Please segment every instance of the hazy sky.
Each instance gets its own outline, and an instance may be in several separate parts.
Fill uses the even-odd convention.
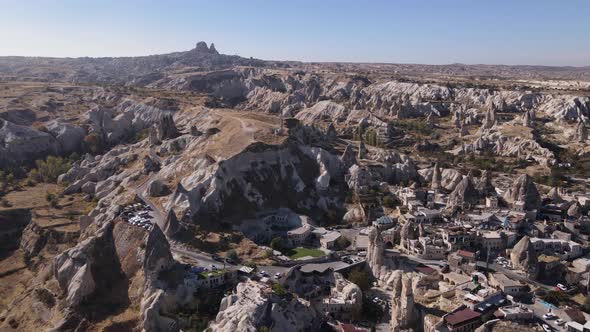
[[[214,42],[220,52],[264,59],[315,61],[344,61],[448,64],[458,62],[465,63],[571,65],[590,65],[590,0],[505,0],[463,0],[349,1],[345,0],[281,1],[229,1],[217,0],[203,1],[69,0],[0,0],[0,55],[77,56],[123,56],[155,54],[192,49],[197,41]]]

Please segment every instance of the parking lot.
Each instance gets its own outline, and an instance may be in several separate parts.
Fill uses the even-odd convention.
[[[129,224],[149,230],[153,227],[153,223],[152,208],[147,205],[139,203],[134,204],[126,206],[123,210],[120,215],[123,220]]]

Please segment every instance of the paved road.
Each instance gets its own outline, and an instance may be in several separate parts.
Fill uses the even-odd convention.
[[[185,256],[193,260],[196,265],[205,267],[209,267],[213,265],[220,267],[224,266],[224,262],[220,261],[214,260],[211,255],[204,253],[186,249],[176,245],[171,245],[171,251],[175,254],[181,256]],[[229,269],[235,269],[239,268],[239,265],[230,264],[225,262],[225,267]]]
[[[221,261],[214,260],[210,254],[195,251],[186,249],[179,246],[172,246],[171,250],[175,255],[188,257],[189,259],[193,260],[195,265],[206,267],[210,267],[211,265],[215,265],[218,267],[223,267],[224,263]],[[270,277],[274,277],[275,273],[280,273],[283,275],[291,268],[287,267],[266,265],[258,266],[258,272],[265,271]],[[237,269],[242,266],[233,264],[225,263],[225,267],[229,269]]]
[[[543,318],[543,315],[549,312],[549,307],[545,306],[542,302],[536,300],[534,304],[524,304],[522,305],[532,310],[536,318],[542,322],[548,325],[552,328],[557,331],[566,331],[565,325],[559,326],[556,322],[557,319],[547,320]],[[558,308],[554,308],[556,309],[551,309],[551,312],[567,322],[569,320],[566,315],[564,311]]]
[[[502,266],[491,262],[488,266],[489,269],[498,272],[500,272],[513,279],[537,286],[546,290],[553,290],[556,288],[553,286],[544,284],[530,279],[524,275],[516,272],[516,271],[502,267]],[[486,267],[486,263],[482,261],[477,261],[477,265],[482,267]]]
[[[411,255],[400,253],[398,254],[411,260],[420,264],[428,265],[432,265],[440,267],[447,265],[446,261],[442,260],[434,260],[424,259]]]

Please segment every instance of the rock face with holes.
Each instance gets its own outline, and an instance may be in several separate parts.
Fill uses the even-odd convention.
[[[394,273],[393,282],[393,288],[391,310],[391,330],[395,332],[418,329],[420,324],[419,313],[415,305],[413,290],[413,275],[399,270]]]
[[[440,189],[446,191],[451,191],[463,180],[463,176],[458,170],[446,168],[441,170],[440,171]],[[418,171],[421,177],[423,182],[429,183],[438,182],[434,177],[434,167],[422,169]]]
[[[465,176],[454,189],[449,196],[447,203],[447,207],[451,208],[464,207],[471,206],[477,203],[479,199],[479,192],[475,188],[471,176]]]
[[[54,258],[53,271],[54,278],[65,295],[64,306],[78,315],[78,320],[70,322],[74,326],[82,324],[87,311],[86,307],[96,305],[95,303],[110,303],[113,307],[130,301],[141,304],[139,327],[146,331],[177,331],[176,318],[166,317],[165,313],[173,311],[176,301],[175,295],[167,292],[159,278],[160,272],[170,269],[175,263],[170,252],[170,247],[163,233],[156,227],[147,230],[118,221],[106,223],[95,232],[73,247]],[[129,288],[131,279],[144,285],[137,290]]]
[[[180,181],[181,186],[170,195],[165,205],[166,209],[174,209],[178,216],[185,216],[188,211],[195,221],[206,222],[220,217],[242,213],[248,214],[262,209],[284,207],[306,211],[310,215],[321,216],[329,212],[344,215],[343,201],[338,195],[343,194],[329,189],[345,188],[344,175],[344,168],[339,157],[321,148],[306,146],[297,141],[289,139],[280,146],[254,143],[241,152],[219,163],[213,163],[204,158],[196,162],[203,167],[196,167]],[[163,167],[159,174],[164,177],[175,174],[178,166],[172,163]]]
[[[379,279],[384,262],[384,250],[385,246],[384,241],[381,235],[379,230],[375,227],[371,227],[369,234],[369,243],[367,247],[367,253],[366,260],[369,267],[373,275],[377,279]]]
[[[300,298],[282,299],[272,292],[269,286],[259,282],[248,280],[237,285],[235,291],[221,301],[220,310],[215,320],[210,326],[213,331],[227,332],[242,331],[255,332],[265,327],[278,331],[319,331],[320,315],[311,307],[310,303]]]
[[[519,202],[523,203],[525,211],[530,211],[535,210],[540,208],[541,204],[541,197],[538,191],[536,186],[531,177],[526,174],[520,176],[513,182],[512,186],[508,189],[504,195],[504,200],[509,204],[515,204]]]

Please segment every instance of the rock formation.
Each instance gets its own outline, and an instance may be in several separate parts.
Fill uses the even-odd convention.
[[[148,184],[147,191],[148,196],[153,197],[160,197],[168,194],[169,192],[169,188],[159,180],[155,179],[156,180],[153,180]]]
[[[152,172],[157,172],[159,171],[161,166],[159,161],[155,158],[152,156],[146,155],[144,158],[143,166],[143,170],[144,174],[148,174]]]
[[[334,123],[330,123],[330,124],[327,129],[326,134],[329,138],[333,138],[337,137],[337,133],[335,128],[333,124]]]
[[[548,149],[541,146],[537,141],[532,138],[521,137],[517,136],[508,136],[501,132],[494,129],[490,129],[479,133],[476,139],[472,142],[460,147],[449,151],[450,153],[458,155],[464,155],[473,153],[480,155],[492,151],[495,155],[507,157],[514,157],[522,159],[533,159],[540,164],[544,166],[550,166],[555,164],[557,160],[555,154]]]
[[[413,275],[398,270],[394,272],[393,290],[391,306],[391,331],[396,332],[408,330],[417,330],[419,323],[419,313],[415,305],[413,291]]]
[[[569,217],[576,218],[580,217],[582,214],[582,209],[581,205],[577,202],[575,202],[568,208],[567,213],[567,214]]]
[[[149,142],[150,146],[159,145],[161,142],[159,138],[158,137],[158,131],[156,126],[154,125],[149,128],[148,139],[148,144]]]
[[[469,135],[469,131],[468,131],[467,127],[462,124],[461,124],[459,128],[460,137],[464,137],[468,135]]]
[[[446,169],[442,169],[441,174],[441,185],[444,190],[451,191],[460,183],[464,176],[457,170],[453,169]],[[422,182],[428,182],[432,183],[432,179],[434,172],[434,168],[430,168],[426,169],[422,169],[418,171],[422,178]]]
[[[441,177],[442,177],[440,169],[438,163],[435,163],[433,170],[432,176],[430,189],[436,192],[440,191],[442,187],[441,181]]]
[[[434,129],[435,127],[435,121],[434,116],[432,112],[431,112],[427,115],[426,122],[426,127],[429,129]]]
[[[203,133],[195,126],[191,126],[190,129],[190,135],[195,136],[201,136]]]
[[[532,128],[534,124],[534,120],[535,118],[534,113],[532,110],[528,110],[530,111],[527,111],[523,114],[522,123],[523,126]]]
[[[368,151],[365,145],[362,141],[359,141],[358,154],[357,158],[360,160],[365,159],[367,159]]]
[[[509,204],[513,204],[520,201],[524,203],[524,210],[529,211],[539,209],[541,204],[541,198],[535,184],[532,179],[528,174],[525,174],[520,176],[513,182],[512,186],[508,189],[504,195],[504,200]]]
[[[452,121],[455,127],[457,128],[461,128],[463,124],[462,117],[462,113],[460,109],[459,109],[454,112],[453,111]]]
[[[58,142],[51,134],[31,128],[17,125],[5,120],[0,119],[0,169],[7,169],[13,167],[20,166],[25,163],[39,159],[42,159],[48,155],[54,155],[59,153],[60,147]]]
[[[385,245],[383,239],[379,230],[375,227],[371,227],[368,237],[369,237],[369,243],[367,247],[367,252],[366,261],[373,275],[377,279],[379,279],[384,262],[384,251]]]
[[[402,248],[407,250],[409,247],[408,241],[411,240],[417,239],[418,234],[417,233],[416,226],[413,222],[409,221],[406,221],[402,227],[400,233],[400,245]]]
[[[496,111],[495,107],[493,103],[489,103],[486,108],[486,111],[482,125],[482,130],[491,129],[496,123]]]
[[[528,236],[524,236],[514,247],[510,253],[510,259],[512,264],[514,268],[519,269],[527,273],[530,278],[536,278],[538,271],[538,267],[537,254]]]
[[[283,299],[270,292],[270,288],[265,284],[250,280],[238,284],[233,294],[224,297],[221,303],[219,312],[210,327],[213,331],[228,332],[242,331],[249,332],[255,332],[264,327],[273,327],[273,330],[290,332],[305,331],[317,331],[319,326],[319,317],[315,310],[311,307],[310,303],[300,298]]]
[[[345,149],[341,157],[340,158],[343,164],[346,169],[350,168],[353,165],[357,163],[357,160],[355,155],[353,146],[350,144],[348,144]]]
[[[581,142],[585,142],[588,138],[588,131],[586,125],[584,121],[579,121],[576,128],[575,139],[576,141]]]
[[[180,224],[175,213],[171,208],[168,212],[164,225],[163,231],[167,238],[173,238],[176,233],[180,230]]]
[[[547,196],[545,196],[553,202],[558,203],[564,202],[560,194],[560,188],[556,187],[552,187],[547,194]]]
[[[481,197],[484,197],[497,194],[496,193],[495,188],[492,183],[492,176],[491,171],[485,170],[482,173],[480,178],[477,183],[476,188],[479,193],[480,193]]]
[[[459,183],[451,193],[448,198],[447,203],[447,208],[454,208],[458,207],[461,208],[467,206],[471,206],[477,203],[479,199],[479,194],[474,185],[470,176],[465,176]]]
[[[179,134],[178,129],[177,129],[171,114],[165,114],[157,125],[158,140],[163,141],[169,139],[176,138]]]

